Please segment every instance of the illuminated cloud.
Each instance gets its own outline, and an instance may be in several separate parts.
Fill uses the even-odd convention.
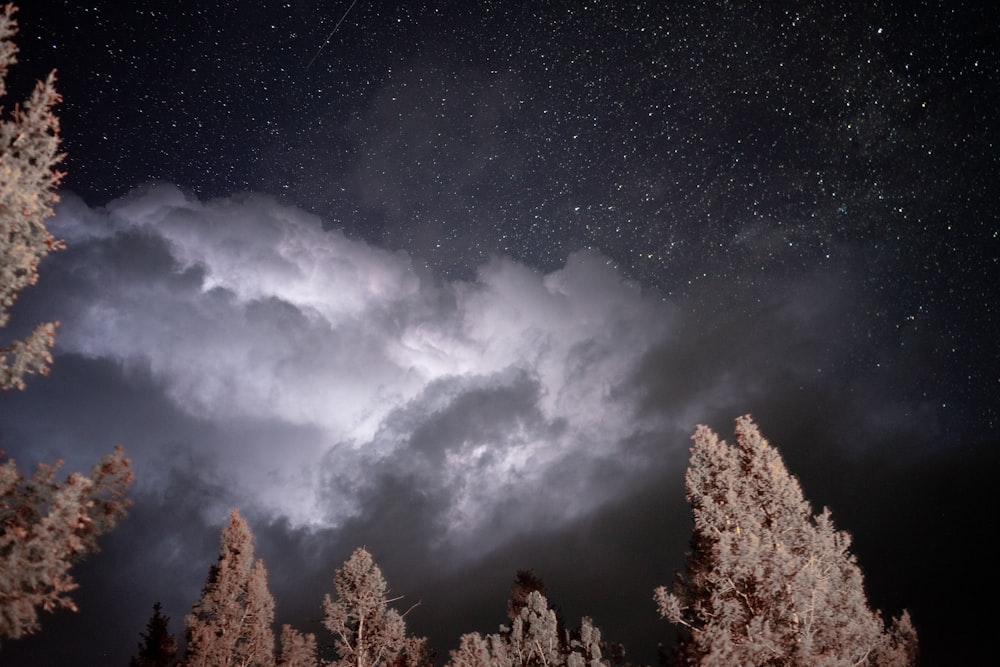
[[[571,255],[562,269],[546,275],[500,257],[479,268],[475,281],[437,282],[405,253],[385,251],[325,229],[317,218],[261,195],[199,202],[169,185],[142,189],[96,213],[75,202],[62,208],[52,227],[72,243],[64,273],[72,284],[62,296],[60,350],[147,370],[183,414],[214,425],[221,434],[211,444],[191,442],[181,446],[199,452],[226,480],[233,501],[299,524],[336,525],[363,510],[363,499],[387,473],[410,481],[440,499],[438,522],[445,538],[471,537],[496,520],[499,507],[531,503],[534,516],[568,521],[605,500],[601,491],[585,487],[595,468],[620,457],[621,445],[643,428],[623,387],[672,320],[664,303],[622,279],[607,259],[588,251]],[[240,423],[272,424],[271,440],[240,432]],[[560,479],[558,489],[545,480]]]

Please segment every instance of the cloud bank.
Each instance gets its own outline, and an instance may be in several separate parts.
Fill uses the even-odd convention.
[[[499,256],[477,267],[470,280],[447,280],[433,274],[415,257],[382,249],[324,228],[320,219],[265,195],[251,195],[200,201],[172,185],[143,187],[99,210],[72,196],[64,200],[50,226],[70,247],[42,268],[43,281],[19,321],[59,318],[56,373],[76,374],[95,387],[85,396],[27,400],[6,425],[15,446],[22,435],[83,466],[115,442],[125,443],[139,470],[138,492],[154,496],[175,485],[198,493],[203,521],[214,524],[234,505],[267,520],[287,521],[292,528],[337,529],[372,519],[417,532],[427,548],[456,546],[468,558],[502,545],[516,535],[567,525],[619,498],[655,471],[684,469],[688,434],[696,423],[709,422],[724,432],[734,415],[750,411],[793,434],[806,433],[805,443],[785,443],[783,449],[850,452],[914,435],[913,416],[925,413],[916,444],[935,436],[934,412],[918,402],[892,399],[884,379],[855,364],[854,332],[866,299],[848,273],[822,270],[732,287],[707,273],[684,297],[665,298],[624,279],[610,260],[591,250],[570,254],[561,268],[547,274]],[[46,433],[27,414],[49,399],[64,417]]]
[[[482,547],[511,530],[526,530],[530,521],[495,529],[514,508],[531,508],[532,521],[568,521],[595,508],[617,487],[613,480],[594,486],[597,469],[641,470],[649,462],[629,446],[651,423],[640,417],[627,386],[646,354],[670,332],[674,315],[661,299],[624,280],[606,258],[586,251],[569,256],[564,267],[546,275],[501,257],[479,267],[474,280],[441,282],[405,253],[386,251],[323,229],[320,219],[261,195],[199,202],[171,185],[143,188],[97,212],[76,200],[66,201],[51,226],[72,248],[61,257],[46,306],[61,318],[58,352],[109,361],[152,377],[180,413],[215,428],[210,450],[198,442],[177,443],[176,466],[189,465],[182,450],[197,452],[201,475],[223,479],[229,493],[223,504],[239,504],[300,526],[335,527],[362,511],[359,503],[375,483],[390,476],[418,489],[434,506],[436,527],[443,541],[475,539]],[[142,482],[155,487],[169,475],[161,466]]]

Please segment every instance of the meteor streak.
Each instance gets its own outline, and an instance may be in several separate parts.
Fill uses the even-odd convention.
[[[356,4],[357,0],[353,0],[348,8],[339,20],[332,31],[331,31],[308,64],[305,70],[308,70],[337,31],[343,22]]]

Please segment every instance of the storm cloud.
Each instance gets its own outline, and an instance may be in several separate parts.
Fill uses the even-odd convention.
[[[688,531],[681,486],[693,424],[706,421],[724,432],[735,415],[753,411],[787,457],[822,502],[842,503],[852,495],[823,475],[830,461],[870,455],[888,461],[906,437],[910,453],[927,451],[939,430],[932,409],[908,398],[904,375],[896,374],[896,400],[879,375],[864,371],[845,323],[868,305],[861,286],[828,269],[724,290],[708,276],[677,298],[626,281],[611,261],[594,250],[570,254],[562,267],[547,274],[499,256],[479,266],[469,280],[443,279],[407,253],[388,251],[326,228],[319,218],[260,194],[201,201],[171,185],[148,185],[97,210],[67,195],[50,226],[69,246],[42,266],[42,279],[17,306],[15,321],[60,320],[53,374],[21,394],[4,396],[2,446],[23,465],[63,457],[72,469],[84,468],[116,443],[124,444],[137,472],[133,517],[109,538],[107,552],[80,571],[85,589],[111,577],[132,594],[105,608],[105,619],[127,636],[138,631],[153,599],[179,619],[193,601],[213,556],[218,527],[234,505],[250,517],[278,599],[279,619],[312,618],[333,568],[359,543],[371,547],[398,589],[429,594],[417,631],[430,632],[443,653],[462,631],[493,629],[485,604],[500,598],[515,568],[578,560],[578,571],[563,573],[562,598],[571,609],[592,613],[581,593],[591,589],[613,611],[610,629],[627,642],[659,621],[639,603],[680,564]],[[594,576],[625,564],[634,575],[594,584]],[[903,427],[923,411],[921,432]],[[889,348],[879,351],[883,363],[894,359]]]
[[[596,507],[610,490],[591,486],[594,469],[608,464],[640,468],[648,462],[628,451],[629,443],[647,427],[624,387],[637,372],[645,354],[669,332],[674,315],[661,299],[620,278],[608,259],[590,251],[571,255],[562,269],[545,275],[501,257],[484,264],[471,281],[439,281],[404,252],[391,253],[325,229],[317,218],[260,195],[199,202],[169,185],[142,189],[100,211],[89,211],[78,200],[65,203],[51,225],[71,248],[47,269],[43,308],[61,321],[58,353],[111,362],[128,373],[148,375],[177,412],[198,423],[214,425],[210,444],[193,439],[172,443],[174,464],[142,470],[143,443],[133,444],[142,489],[155,488],[192,457],[197,458],[196,477],[225,477],[228,495],[213,514],[235,504],[299,526],[336,527],[363,510],[359,504],[374,480],[392,476],[408,480],[434,501],[435,523],[441,540],[503,540],[504,532],[495,530],[497,508],[512,502],[532,507],[538,520],[568,521]]]

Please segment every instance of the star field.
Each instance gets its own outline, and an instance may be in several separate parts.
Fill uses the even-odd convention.
[[[546,275],[565,269],[568,257],[598,257],[646,298],[684,313],[689,357],[747,361],[744,377],[766,376],[788,356],[810,374],[781,376],[798,398],[781,398],[792,412],[825,399],[830,408],[886,402],[884,423],[908,422],[913,430],[884,436],[896,444],[923,430],[935,450],[978,447],[1000,428],[1000,361],[997,354],[1000,219],[996,214],[1000,179],[1000,37],[996,9],[983,2],[688,2],[567,0],[543,2],[408,3],[295,1],[184,3],[155,0],[127,3],[25,0],[18,14],[20,63],[10,74],[13,100],[52,68],[58,69],[67,190],[96,210],[149,183],[171,183],[201,201],[259,192],[319,217],[325,230],[342,230],[347,239],[412,258],[411,275],[492,284],[509,260]],[[647,358],[664,364],[643,373],[678,373],[695,394],[702,378],[687,359],[652,346]],[[420,307],[436,313],[449,298],[421,294]],[[720,343],[735,332],[745,332],[746,348]],[[674,395],[648,377],[652,397]],[[387,273],[403,269],[379,255]]]

